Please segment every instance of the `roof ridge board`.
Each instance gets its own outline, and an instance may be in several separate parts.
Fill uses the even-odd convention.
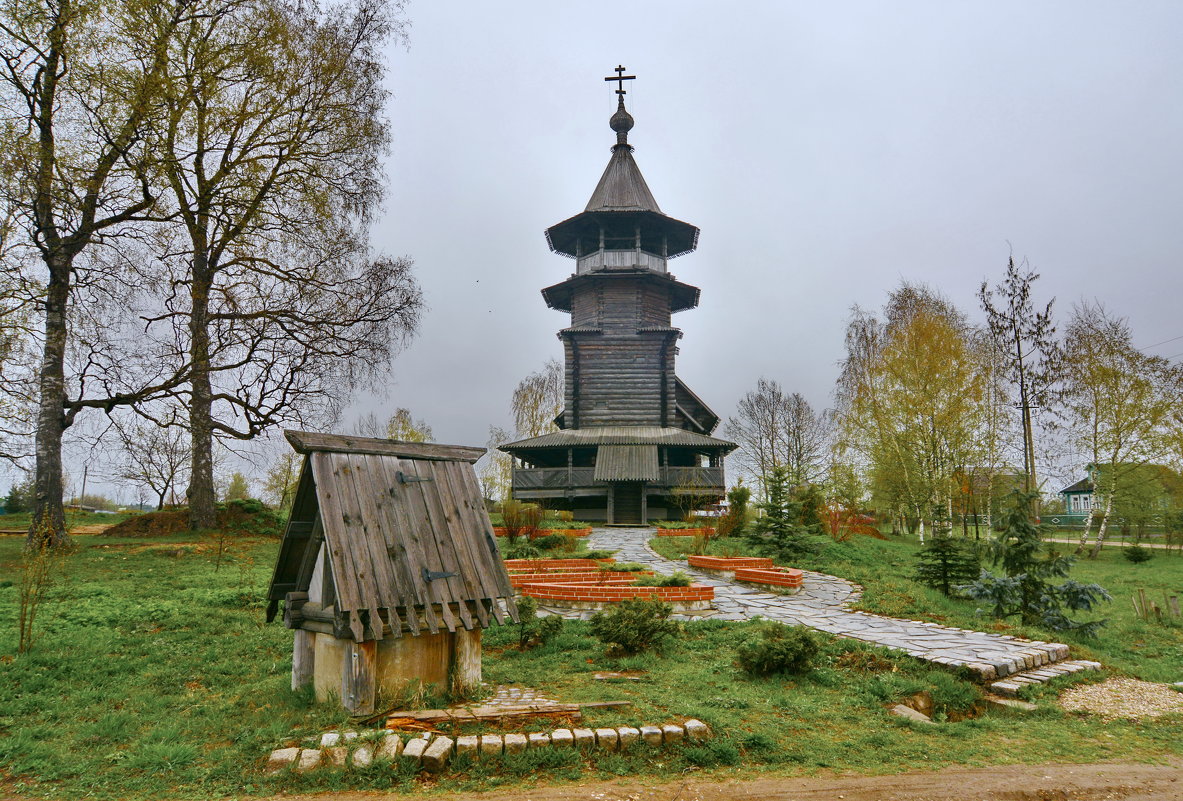
[[[386,439],[290,430],[284,430],[285,437],[296,452],[303,454],[318,452],[368,454],[413,459],[476,462],[487,450],[481,447],[446,445],[434,443],[415,443]]]

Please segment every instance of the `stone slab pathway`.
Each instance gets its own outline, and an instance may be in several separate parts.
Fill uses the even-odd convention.
[[[703,573],[685,564],[661,557],[647,545],[655,530],[648,528],[596,528],[587,543],[591,549],[615,550],[617,562],[638,562],[657,573],[670,574],[679,570],[693,577],[695,582],[715,587],[715,610],[673,616],[680,619],[703,619],[742,620],[759,618],[806,626],[836,635],[897,649],[924,660],[948,667],[965,666],[986,683],[1018,674],[1045,681],[1055,673],[1038,669],[1068,659],[1069,646],[939,625],[934,623],[898,619],[850,610],[847,606],[861,596],[860,586],[837,577],[805,570],[802,590],[794,595],[776,594]],[[539,607],[545,611],[571,618],[589,618],[592,613]]]

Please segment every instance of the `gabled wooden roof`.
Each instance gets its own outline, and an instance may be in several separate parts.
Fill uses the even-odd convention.
[[[598,447],[594,473],[594,481],[656,481],[660,475],[657,445],[603,445]]]
[[[273,605],[289,592],[308,592],[312,563],[321,541],[332,580],[335,613],[345,619],[356,640],[382,638],[382,623],[387,622],[397,637],[405,624],[416,636],[424,627],[432,633],[504,622],[504,606],[513,620],[518,619],[512,590],[499,553],[472,464],[485,449],[295,432],[284,432],[294,448],[305,455],[304,468],[269,593]]]

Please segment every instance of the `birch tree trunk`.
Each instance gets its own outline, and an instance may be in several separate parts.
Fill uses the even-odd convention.
[[[212,449],[212,390],[210,374],[209,301],[211,279],[202,248],[195,246],[191,295],[191,312],[189,320],[191,373],[191,396],[189,406],[189,414],[191,441],[191,474],[189,492],[189,526],[192,531],[216,528],[217,521]]]
[[[39,405],[35,438],[36,464],[31,522],[26,541],[30,547],[53,547],[69,545],[70,540],[66,530],[63,506],[63,471],[61,453],[63,434],[67,426],[64,406],[66,399],[64,367],[68,328],[67,311],[70,288],[70,267],[61,256],[47,260],[50,274],[45,303],[45,339],[39,378]]]
[[[1086,519],[1082,534],[1076,552],[1077,555],[1081,554],[1087,546],[1089,535],[1092,529],[1092,525],[1096,509],[1090,505],[1089,513]]]
[[[1095,558],[1099,553],[1104,542],[1112,509],[1113,501],[1113,493],[1109,493],[1106,497],[1105,509],[1098,531],[1094,545],[1089,554],[1089,558]]]

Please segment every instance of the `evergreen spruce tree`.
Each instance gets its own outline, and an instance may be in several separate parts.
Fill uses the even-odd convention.
[[[802,501],[795,497],[789,483],[789,473],[785,467],[775,467],[766,479],[766,499],[757,506],[763,513],[750,528],[749,540],[760,550],[783,561],[791,561],[820,552],[822,545],[820,537],[822,533],[820,523],[804,521],[807,515]],[[817,514],[807,516],[815,519]]]
[[[956,538],[947,531],[940,532],[929,538],[918,553],[918,563],[915,574],[916,580],[928,586],[940,590],[946,597],[953,597],[957,586],[969,583],[979,577],[980,565],[976,549],[971,541]]]
[[[992,604],[991,614],[999,618],[1018,616],[1025,625],[1041,625],[1056,631],[1072,630],[1091,637],[1105,621],[1078,622],[1068,618],[1064,611],[1089,611],[1100,601],[1112,599],[1107,590],[1096,584],[1083,584],[1067,578],[1074,560],[1059,553],[1042,542],[1038,527],[1031,522],[1031,509],[1037,494],[1016,491],[1003,519],[1004,528],[989,545],[993,565],[1001,568],[1004,575],[998,576],[983,570],[977,582],[960,587],[969,597]],[[1054,584],[1053,579],[1066,579],[1063,583]]]

